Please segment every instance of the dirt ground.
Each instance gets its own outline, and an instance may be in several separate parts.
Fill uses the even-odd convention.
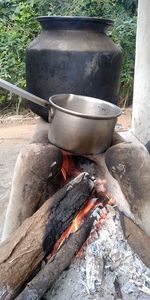
[[[1,235],[2,229],[7,206],[8,204],[12,178],[16,160],[20,149],[24,147],[30,140],[34,132],[37,120],[37,117],[16,116],[12,116],[8,118],[0,118],[0,237]],[[132,109],[128,107],[123,113],[121,117],[119,117],[117,127],[121,131],[125,131],[129,129],[131,124],[131,113]]]
[[[132,107],[128,107],[130,108],[125,108],[127,109],[123,110],[122,115],[118,118],[118,122],[117,122],[120,126],[120,131],[124,131],[123,130],[125,131],[129,129],[130,129],[131,125],[132,109]]]

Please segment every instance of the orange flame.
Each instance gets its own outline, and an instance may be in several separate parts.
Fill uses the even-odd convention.
[[[52,253],[49,255],[48,259],[51,259],[56,253],[60,248],[64,242],[69,236],[72,233],[76,232],[80,227],[83,223],[85,219],[91,211],[95,208],[99,206],[103,206],[103,202],[102,204],[98,199],[93,198],[89,200],[88,200],[87,204],[80,211],[75,218],[70,226],[63,233],[59,239],[54,246]],[[66,182],[70,177],[79,175],[80,173],[75,164],[75,163],[72,158],[72,155],[63,151],[63,163],[61,171],[64,179]],[[104,179],[97,179],[96,182],[95,187],[97,194],[101,197],[97,197],[101,199],[106,198],[107,202],[107,204],[111,205],[115,202],[113,198],[107,193],[106,184],[106,180]],[[91,232],[92,236],[100,227],[107,217],[107,211],[101,215],[92,233]]]
[[[84,220],[88,215],[90,211],[94,208],[95,208],[100,205],[100,202],[96,201],[98,200],[94,198],[92,199],[90,199],[82,210],[78,213],[76,217],[71,224],[61,236],[60,238],[56,243],[54,247],[52,255],[53,255],[59,250],[61,246],[64,242],[69,236],[72,233],[76,232],[80,227],[83,224]]]
[[[77,169],[75,164],[72,158],[72,155],[70,155],[67,153],[63,152],[63,163],[61,171],[65,181],[70,177],[79,175],[80,173],[81,172]]]

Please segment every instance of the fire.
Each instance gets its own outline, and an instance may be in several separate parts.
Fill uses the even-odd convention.
[[[96,200],[98,199],[92,198],[94,199],[90,199],[84,207],[77,215],[76,217],[71,224],[61,236],[59,240],[56,243],[54,247],[52,255],[53,255],[59,250],[61,246],[64,242],[69,236],[70,234],[75,232],[79,229],[90,212],[91,211],[95,208],[100,205],[100,202]]]
[[[97,179],[95,183],[95,190],[97,194],[97,196],[99,197],[90,199],[87,203],[80,211],[75,218],[71,224],[61,236],[59,240],[57,241],[51,254],[50,257],[53,257],[60,248],[64,242],[69,236],[72,233],[76,232],[81,226],[86,218],[92,210],[99,206],[104,207],[106,203],[107,204],[112,205],[114,204],[114,199],[107,193],[106,184],[106,180],[104,179]],[[61,171],[65,181],[66,181],[71,178],[70,177],[79,175],[81,173],[80,172],[77,168],[74,161],[73,162],[72,155],[71,155],[65,152],[63,152],[64,159]],[[106,209],[105,212],[101,215],[94,228],[92,234],[97,231],[102,224],[107,218],[108,213]]]
[[[70,177],[79,175],[80,171],[77,169],[75,164],[72,158],[72,155],[67,154],[69,153],[63,152],[63,163],[61,171],[65,181],[70,178]]]

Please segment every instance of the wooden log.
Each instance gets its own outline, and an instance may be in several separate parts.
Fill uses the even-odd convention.
[[[60,150],[54,146],[43,144],[30,144],[23,148],[20,152],[18,156],[14,172],[12,183],[10,198],[6,215],[2,238],[2,242],[14,231],[21,225],[24,220],[32,215],[36,211],[43,196],[43,193],[46,187],[47,181],[52,171],[52,166],[54,175],[61,169],[62,161],[62,154]],[[55,166],[53,166],[54,162],[56,162]]]
[[[94,184],[87,173],[82,173],[56,193],[53,197],[47,200],[43,205],[33,216],[29,218],[16,230],[12,236],[1,245],[0,250],[0,299],[14,299],[22,286],[37,267],[44,257],[51,252],[55,243],[70,224],[79,211],[85,204],[89,198],[93,189]]]
[[[143,145],[136,145],[132,143],[121,143],[110,148],[106,153],[105,159],[107,167],[110,172],[114,178],[118,181],[122,191],[130,207],[130,209],[134,217],[136,224],[140,226],[149,237],[150,235],[150,228],[149,224],[150,210],[150,157],[148,152]]]
[[[19,300],[27,300],[32,297],[32,300],[40,299],[52,285],[61,273],[64,270],[69,266],[72,260],[88,237],[91,231],[93,224],[94,218],[89,217],[88,216],[86,220],[83,224],[78,231],[70,235],[69,237],[64,243],[60,249],[54,257],[52,261],[50,259],[48,262],[46,266],[29,282],[24,290],[16,299]]]

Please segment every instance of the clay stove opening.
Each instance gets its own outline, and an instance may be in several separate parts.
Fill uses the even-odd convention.
[[[144,191],[143,197],[147,196],[148,189],[145,176],[141,180],[142,192],[138,190],[137,180],[139,180],[138,172],[135,177],[135,168],[137,173],[137,164],[140,164],[140,172],[148,172],[147,165],[149,154],[145,148],[122,142],[114,145],[103,154],[88,157],[72,155],[64,152],[62,157],[62,151],[51,145],[35,144],[28,146],[29,153],[26,158],[32,164],[32,183],[30,187],[29,174],[25,174],[28,179],[28,190],[33,191],[33,182],[36,187],[37,174],[43,176],[42,168],[35,168],[40,162],[39,156],[44,153],[50,163],[46,181],[44,196],[38,199],[34,214],[23,223],[2,245],[0,249],[0,269],[0,283],[1,299],[41,299],[46,292],[46,299],[94,299],[130,299],[130,295],[134,299],[142,299],[143,295],[149,295],[149,254],[149,238],[142,230],[133,223],[130,219],[139,224],[147,232],[145,212],[144,210],[147,204],[145,200],[139,205],[140,194]],[[129,246],[133,241],[133,236],[137,239],[142,236],[141,248],[135,247],[139,257],[135,253]],[[71,264],[64,278],[59,276]],[[22,153],[22,169],[26,153]],[[135,166],[133,157],[138,157],[138,161]],[[81,248],[82,255],[75,257]],[[71,277],[73,287],[68,286]],[[23,175],[19,173],[19,182]],[[122,228],[122,223],[124,227],[125,237]],[[13,183],[17,181],[15,177]]]
[[[132,207],[127,201],[117,181],[113,178],[108,170],[107,166],[110,167],[109,156],[105,158],[105,154],[95,156],[78,156],[63,152],[63,163],[61,171],[65,181],[67,181],[72,177],[78,176],[82,172],[87,172],[94,181],[95,182],[93,197],[79,214],[79,222],[77,227],[75,226],[77,217],[73,222],[73,231],[77,229],[81,221],[80,215],[83,216],[86,209],[95,218],[90,235],[79,254],[80,258],[85,260],[84,271],[87,275],[83,274],[82,281],[84,277],[85,294],[80,291],[80,296],[83,300],[87,292],[89,298],[102,297],[99,299],[130,299],[130,297],[142,299],[144,293],[149,295],[149,280],[143,281],[141,271],[146,273],[149,277],[149,272],[141,261],[136,256],[127,243],[123,234],[123,230],[126,237],[133,234],[127,229],[131,221],[120,212],[122,211],[133,220],[135,220],[134,210],[132,212]],[[56,283],[50,295],[56,299],[62,299],[59,284]],[[69,297],[69,293],[67,290],[67,281],[72,274],[68,272],[66,277],[64,291],[63,295]],[[75,293],[76,295],[80,285],[73,281],[73,290],[75,287]],[[136,248],[136,252],[140,255],[143,260],[144,257],[144,252]],[[125,172],[125,164],[123,170],[123,165],[119,164],[119,172]],[[122,269],[120,279],[117,273],[118,268]],[[75,270],[79,276],[80,268],[76,266]],[[128,276],[131,270],[132,268],[132,277]],[[111,254],[109,258],[107,256],[109,250]],[[61,278],[59,282],[63,282],[65,281]],[[110,280],[110,285],[108,288],[108,280]],[[113,167],[113,173],[117,172]],[[106,160],[109,164],[106,166]],[[112,262],[109,261],[111,256]]]

